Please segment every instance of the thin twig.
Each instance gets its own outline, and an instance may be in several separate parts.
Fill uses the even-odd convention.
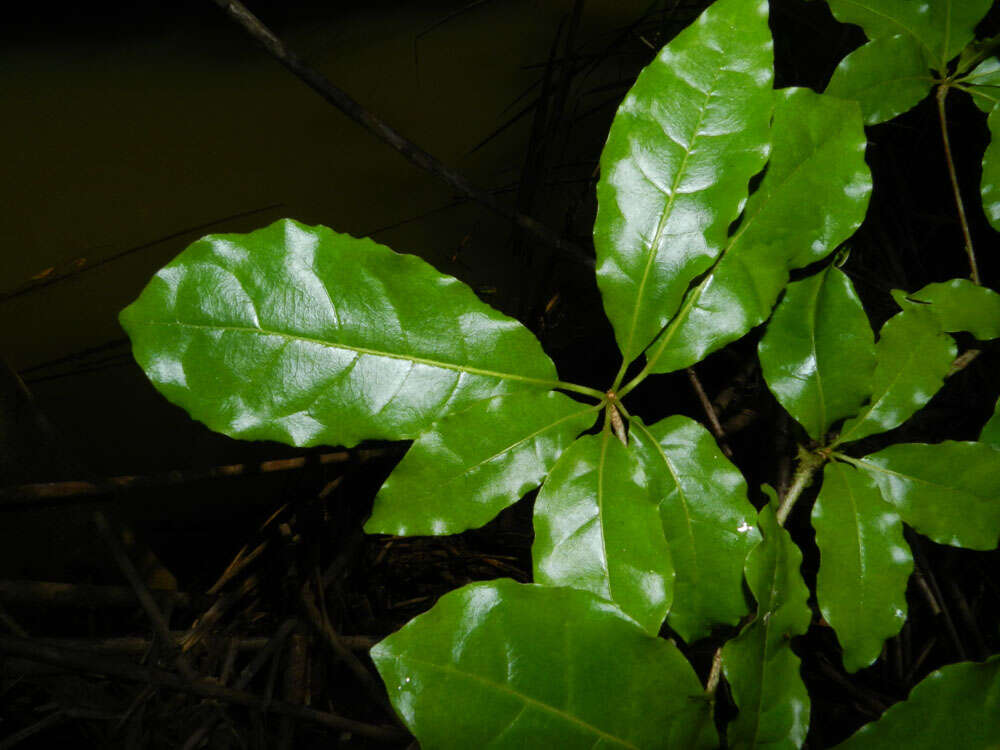
[[[965,243],[965,248],[969,259],[970,269],[970,278],[974,284],[980,285],[980,279],[970,231],[959,186],[956,169],[954,163],[948,133],[945,102],[949,88],[946,84],[938,87],[936,97],[943,144],[951,184]]]
[[[379,726],[363,723],[334,714],[276,700],[269,700],[245,691],[224,687],[206,680],[190,681],[176,674],[103,657],[97,657],[41,644],[31,640],[0,634],[0,653],[49,664],[68,669],[168,688],[189,694],[295,718],[386,742],[401,742],[411,735],[393,726]]]
[[[103,606],[110,607],[133,607],[135,603],[135,593],[127,586],[112,586],[53,582],[0,580],[0,602],[16,605],[55,607],[62,606],[72,607],[76,606],[83,607]],[[167,599],[176,606],[187,609],[209,606],[215,598],[180,591],[161,589],[154,589],[155,595],[162,600]]]
[[[467,196],[526,230],[567,257],[593,268],[594,260],[573,243],[565,240],[537,221],[507,207],[486,191],[474,185],[463,175],[442,163],[429,153],[412,142],[349,96],[318,71],[305,65],[278,37],[238,0],[212,0],[287,69],[339,110],[396,150],[415,165],[437,177],[463,195]]]
[[[28,505],[86,502],[85,498],[114,494],[124,490],[146,489],[173,486],[214,479],[219,479],[295,470],[315,465],[325,465],[352,462],[364,462],[401,453],[403,448],[391,446],[386,447],[339,451],[266,461],[254,464],[248,463],[217,466],[204,469],[176,470],[160,474],[110,477],[91,481],[74,481],[28,484],[0,489],[0,510]]]
[[[140,603],[152,624],[155,632],[160,639],[164,648],[173,652],[174,664],[187,679],[194,681],[199,680],[200,676],[188,662],[182,652],[174,647],[167,621],[124,549],[116,534],[111,528],[109,522],[101,512],[97,511],[93,515],[95,524],[109,546],[117,564],[133,589]]]
[[[731,458],[733,454],[726,440],[726,436],[714,407],[708,397],[696,373],[691,366],[685,369],[689,379],[699,399],[710,425],[711,429],[717,440],[721,449],[726,456]]]

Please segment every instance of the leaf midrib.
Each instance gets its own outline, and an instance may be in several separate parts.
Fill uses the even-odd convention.
[[[550,388],[560,387],[559,381],[467,366],[421,357],[327,341],[297,334],[291,334],[279,331],[241,326],[196,324],[178,321],[134,321],[133,325],[152,327],[173,327],[200,330],[230,332],[264,336],[271,336],[291,341],[306,343],[326,348],[354,352],[360,355],[366,355],[410,362],[467,374],[536,384]]]
[[[638,746],[604,731],[581,719],[563,710],[538,700],[508,686],[500,684],[474,673],[463,671],[449,665],[444,665],[427,661],[409,655],[397,657],[400,661],[406,661],[472,681],[479,682],[496,690],[513,696],[528,704],[578,726],[602,738],[607,739],[621,746],[635,750],[639,750]]]

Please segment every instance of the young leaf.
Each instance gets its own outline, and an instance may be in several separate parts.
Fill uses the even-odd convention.
[[[740,712],[728,729],[729,748],[799,748],[804,740],[809,723],[810,699],[799,672],[799,659],[791,649],[790,638],[806,632],[812,616],[807,605],[808,590],[800,575],[801,553],[787,532],[778,525],[772,507],[768,505],[760,511],[758,521],[764,539],[751,553],[746,563],[746,579],[758,603],[757,617],[723,647],[723,669]]]
[[[994,56],[983,61],[974,70],[960,81],[966,87],[976,105],[988,115],[1000,101],[1000,59]]]
[[[917,302],[927,304],[930,311],[937,319],[941,330],[947,332],[969,331],[976,339],[984,341],[1000,338],[1000,295],[988,288],[976,285],[966,279],[957,278],[946,282],[929,284],[915,293],[907,294],[895,290],[891,293],[902,308],[905,302]]]
[[[921,45],[927,60],[937,71],[946,72],[948,61],[958,55],[966,45],[974,39],[975,26],[991,7],[992,0],[932,0],[928,2],[916,2],[912,0],[826,0],[838,21],[860,25],[869,39],[879,39],[900,34],[909,35]]]
[[[484,748],[506,749],[591,748],[713,748],[717,743],[709,707],[694,671],[672,643],[649,635],[609,603],[583,591],[518,584],[506,579],[474,584],[444,595],[430,611],[421,615],[371,649],[371,653],[394,707],[425,750]]]
[[[907,606],[905,595],[907,582],[913,568],[912,556],[904,538],[901,518],[892,506],[886,503],[869,477],[844,463],[832,462],[825,465],[822,487],[812,512],[812,521],[820,554],[820,564],[817,580],[817,598],[824,618],[834,628],[843,649],[843,664],[849,673],[867,667],[878,658],[886,639],[897,634],[905,621]]]
[[[822,272],[788,285],[784,298],[778,306],[759,345],[759,355],[763,374],[770,390],[785,408],[814,439],[821,440],[832,423],[856,413],[871,391],[871,380],[875,365],[874,337],[867,317],[848,277],[836,267],[830,266]]]
[[[402,535],[445,535],[480,527],[540,483],[563,450],[596,420],[596,407],[579,403],[558,392],[514,394],[478,402],[467,410],[445,417],[421,434],[378,492],[371,516],[365,526],[366,532]]]
[[[987,120],[991,140],[984,153],[982,164],[981,187],[981,195],[985,215],[995,230],[1000,231],[1000,107],[994,107]]]
[[[608,429],[598,434],[582,436],[565,451],[552,469],[537,497],[534,508],[535,539],[532,548],[534,579],[537,583],[587,590],[616,604],[652,634],[657,633],[670,607],[673,596],[674,570],[655,501],[636,458]]]
[[[984,550],[996,548],[1000,532],[1000,452],[983,443],[947,441],[937,444],[898,444],[851,462],[869,473],[880,489],[884,498],[897,508],[904,521],[917,531],[941,544]]]
[[[684,368],[747,333],[753,327],[765,321],[788,279],[789,269],[803,267],[824,258],[855,231],[864,218],[871,190],[871,176],[864,159],[866,137],[857,103],[818,94],[802,88],[779,91],[772,129],[772,156],[759,189],[749,199],[743,219],[716,264],[688,294],[679,312],[647,354],[652,372],[662,373]]]
[[[876,347],[876,365],[872,381],[873,394],[869,402],[856,417],[848,420],[842,427],[837,443],[853,441],[897,427],[928,402],[941,387],[955,357],[957,349],[951,337],[941,332],[937,318],[923,306],[911,305],[883,325]]]
[[[594,229],[598,281],[606,310],[626,362],[634,360],[670,319],[692,279],[707,269],[723,247],[728,227],[745,203],[749,178],[763,168],[768,152],[768,131],[772,105],[773,53],[765,0],[717,0],[692,24],[671,41],[640,75],[616,113],[601,159],[601,179],[597,187],[598,211]]]
[[[235,438],[276,440],[300,446],[323,444],[351,446],[364,439],[412,439],[438,418],[485,398],[526,389],[549,388],[556,376],[554,366],[529,330],[479,301],[470,288],[414,256],[401,255],[371,241],[283,220],[248,234],[212,235],[197,241],[157,273],[136,301],[121,313],[121,322],[132,340],[134,356],[161,393],[212,429]]]
[[[874,39],[843,58],[835,70],[825,91],[828,95],[859,101],[866,126],[887,121],[912,108],[927,96],[933,84],[921,46],[909,35],[899,34],[895,36]]]
[[[890,707],[880,719],[864,726],[844,743],[836,746],[838,750],[896,750],[901,747],[910,750],[934,750],[950,747],[966,750],[986,750],[1000,746],[1000,656],[995,656],[982,663],[967,662],[948,665],[930,674],[913,689],[908,699]]]
[[[1000,399],[998,399],[993,415],[982,429],[978,440],[995,448],[1000,449]]]
[[[742,475],[721,453],[715,440],[705,428],[689,418],[675,415],[648,427],[636,416],[630,420],[630,435],[654,497],[659,503],[659,513],[676,572],[673,603],[667,623],[688,643],[710,634],[712,626],[720,624],[735,625],[747,610],[742,584],[744,563],[749,552],[760,540],[753,506],[748,502],[746,485]]]

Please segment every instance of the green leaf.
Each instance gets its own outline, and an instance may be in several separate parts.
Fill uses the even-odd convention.
[[[989,115],[987,122],[991,140],[984,153],[982,164],[981,189],[981,194],[984,211],[987,218],[995,230],[1000,231],[1000,107],[996,107]]]
[[[421,615],[371,649],[372,657],[385,683],[393,705],[424,750],[484,748],[506,749],[591,748],[709,748],[717,746],[709,705],[692,668],[671,642],[650,636],[611,604],[582,591],[496,581],[472,584],[443,596],[430,611]]]
[[[872,380],[873,394],[869,402],[856,417],[844,423],[836,444],[855,440],[892,429],[900,425],[927,403],[941,387],[958,350],[951,337],[942,333],[936,317],[921,306],[911,306],[885,323],[876,346],[876,366]]]
[[[749,199],[744,217],[717,263],[686,296],[680,311],[648,354],[652,372],[663,373],[687,367],[741,336],[766,319],[788,279],[789,269],[803,267],[824,258],[855,231],[864,218],[871,190],[871,175],[864,161],[866,138],[857,103],[818,94],[799,88],[779,91],[772,130],[773,152],[760,188]]]
[[[582,436],[565,451],[552,469],[537,497],[534,508],[535,539],[532,548],[534,579],[537,583],[572,587],[589,591],[613,602],[651,633],[657,633],[672,603],[675,576],[670,553],[661,525],[657,506],[637,459],[608,429],[598,434]]]
[[[764,377],[771,391],[782,405],[814,439],[821,440],[832,423],[856,413],[871,391],[871,380],[875,365],[874,336],[860,301],[848,277],[836,267],[830,266],[822,272],[788,285],[784,298],[777,307],[758,348]]]
[[[719,624],[735,625],[748,609],[742,587],[743,565],[749,552],[761,539],[754,522],[756,513],[747,498],[747,487],[742,475],[721,453],[715,440],[705,428],[689,418],[675,415],[648,427],[637,417],[630,419],[630,435],[654,497],[659,500],[659,513],[676,572],[673,604],[667,622],[687,643],[709,635],[712,627]]]
[[[540,483],[563,450],[582,432],[594,423],[597,409],[555,392],[515,394],[481,401],[464,411],[443,418],[421,435],[389,476],[376,497],[372,515],[365,527],[366,532],[405,535],[445,535],[480,527]]]
[[[777,524],[772,506],[768,505],[760,511],[758,520],[764,539],[751,553],[746,563],[747,583],[759,603],[756,618],[722,648],[723,669],[740,712],[728,729],[729,748],[799,748],[804,740],[809,723],[810,699],[799,672],[799,659],[791,649],[790,638],[806,632],[812,616],[807,605],[808,590],[800,575],[801,553],[787,532]]]
[[[912,108],[927,96],[933,84],[921,47],[912,36],[900,34],[892,37],[877,38],[847,55],[836,68],[825,92],[829,95],[858,101],[861,107],[865,124],[872,125],[887,121]]]
[[[1000,449],[1000,400],[998,400],[993,415],[984,426],[979,437],[979,441],[992,446],[992,447]]]
[[[555,368],[532,334],[520,324],[483,304],[466,285],[437,271],[416,256],[401,255],[371,241],[283,219],[249,234],[210,235],[194,243],[156,274],[137,300],[121,313],[121,322],[132,340],[134,356],[161,393],[212,429],[236,438],[276,440],[300,446],[322,444],[351,446],[363,440],[413,438],[438,418],[495,395],[554,385]]]
[[[851,462],[870,473],[885,499],[896,507],[905,522],[922,534],[941,544],[984,550],[994,549],[1000,537],[1000,452],[983,443],[948,441],[937,444],[898,444]]]
[[[820,554],[820,563],[817,580],[817,598],[824,618],[834,628],[843,649],[843,663],[848,672],[854,672],[870,665],[879,657],[885,640],[897,634],[905,621],[907,608],[905,595],[907,582],[913,568],[913,559],[904,537],[901,518],[892,506],[884,501],[878,489],[868,476],[843,463],[833,462],[825,465],[822,487],[812,511],[812,521]]]
[[[990,8],[993,0],[826,0],[838,21],[860,25],[869,39],[879,39],[900,34],[909,35],[922,45],[928,62],[937,70],[946,72],[947,62],[958,55],[966,45],[974,39],[974,27]]]
[[[961,81],[977,106],[987,114],[991,113],[1000,101],[1000,59],[994,56],[985,60],[981,63]]]
[[[965,750],[995,750],[1000,744],[1000,656],[995,656],[982,663],[967,662],[949,665],[931,673],[914,688],[907,699],[890,707],[880,719],[865,726],[845,742],[837,746],[838,750],[936,750],[949,747]]]
[[[634,360],[668,322],[692,279],[706,270],[724,246],[729,224],[737,217],[746,199],[749,178],[761,170],[767,158],[772,101],[773,57],[766,2],[758,0],[717,0],[700,18],[675,37],[641,73],[616,113],[601,159],[601,178],[597,188],[598,212],[594,230],[598,281],[606,310],[626,362]]]
[[[1000,338],[1000,295],[988,288],[976,285],[967,279],[958,278],[945,282],[929,284],[915,293],[906,294],[898,290],[891,292],[899,305],[905,308],[904,302],[926,303],[930,311],[937,319],[941,330],[947,332],[969,331],[976,339],[984,341]]]

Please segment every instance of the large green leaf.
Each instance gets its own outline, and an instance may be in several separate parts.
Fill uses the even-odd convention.
[[[820,554],[820,564],[817,580],[817,598],[824,618],[834,628],[843,649],[843,664],[849,673],[868,666],[878,658],[886,639],[898,633],[906,618],[906,585],[913,568],[912,556],[904,538],[901,518],[892,506],[884,501],[878,489],[868,476],[843,463],[831,462],[825,466],[822,487],[812,512],[812,521]]]
[[[743,565],[749,552],[761,539],[755,523],[755,511],[747,498],[747,487],[742,475],[721,453],[715,440],[705,428],[687,417],[675,415],[648,427],[636,416],[630,420],[630,435],[654,496],[659,502],[659,513],[676,572],[673,604],[666,622],[688,643],[710,634],[712,626],[720,624],[735,625],[748,609],[742,587]]]
[[[759,354],[763,375],[771,391],[782,405],[814,439],[821,440],[832,423],[858,412],[860,406],[871,393],[871,380],[875,365],[874,337],[868,319],[848,277],[836,267],[830,266],[822,272],[788,285],[784,298],[778,306],[759,345]]]
[[[996,750],[1000,745],[1000,656],[995,656],[982,663],[959,663],[946,666],[930,674],[913,689],[908,699],[889,708],[879,720],[866,725],[844,743],[836,746],[840,750],[938,750],[949,747],[964,750]]]
[[[414,437],[435,420],[487,397],[530,388],[547,388],[556,377],[555,368],[526,327],[484,305],[464,283],[440,273],[416,256],[401,255],[373,242],[284,219],[250,234],[212,235],[197,241],[157,273],[135,303],[122,311],[121,322],[131,338],[135,357],[159,391],[212,429],[239,438],[276,440],[302,446],[325,444],[351,446],[364,439],[401,439]]]
[[[851,441],[896,428],[928,402],[941,387],[958,350],[952,338],[941,331],[937,318],[922,306],[912,305],[892,318],[882,326],[876,348],[876,366],[872,381],[873,396],[857,416],[845,422],[836,443]]]
[[[803,267],[824,258],[853,233],[864,217],[871,190],[871,176],[864,159],[866,137],[857,103],[814,93],[807,89],[784,89],[778,93],[772,132],[772,156],[759,189],[749,199],[743,219],[717,263],[688,294],[674,319],[647,355],[653,372],[668,372],[687,367],[748,332],[766,319],[788,279],[789,269]]]
[[[1000,106],[993,109],[987,120],[991,140],[984,153],[982,164],[981,187],[981,195],[984,213],[995,230],[1000,231]]]
[[[768,505],[759,512],[759,523],[764,539],[751,553],[746,564],[747,583],[759,603],[756,618],[723,647],[723,668],[740,712],[728,729],[729,748],[800,748],[809,725],[810,699],[799,672],[799,660],[790,647],[790,638],[806,632],[812,616],[807,605],[808,591],[799,571],[802,559],[801,553],[787,532],[779,526],[772,507]]]
[[[1000,59],[994,56],[985,60],[963,79],[961,83],[968,86],[967,90],[978,107],[988,115],[1000,101]]]
[[[936,318],[942,331],[951,332],[967,331],[980,340],[987,341],[1000,337],[1000,295],[988,288],[974,284],[967,279],[957,278],[946,282],[929,284],[911,295],[894,289],[892,295],[904,310],[907,302],[924,303]]]
[[[443,596],[435,606],[374,647],[371,653],[395,708],[425,750],[487,748],[518,750],[560,748],[700,749],[717,746],[710,708],[692,668],[672,643],[649,635],[609,603],[586,592],[499,580],[473,584]]]
[[[441,535],[458,533],[488,523],[496,514],[539,485],[562,451],[595,420],[597,409],[551,391],[547,393],[521,393],[480,401],[465,411],[442,418],[418,438],[379,491],[366,532],[402,535]]]
[[[634,453],[626,448],[609,429],[598,434],[582,436],[564,452],[552,469],[537,497],[534,508],[535,539],[532,548],[534,579],[537,583],[578,588],[589,591],[613,602],[650,632],[657,633],[671,605],[674,585],[674,569],[659,517],[657,502]]]
[[[887,121],[910,109],[926,97],[933,85],[921,47],[912,36],[900,34],[873,40],[844,57],[835,70],[825,92],[830,95],[858,101],[861,107],[865,123],[871,125]]]
[[[992,447],[1000,449],[1000,399],[997,400],[993,415],[984,426],[979,437],[979,441],[992,446]]]
[[[923,47],[928,63],[941,72],[946,72],[947,62],[959,54],[966,45],[973,40],[975,26],[990,8],[993,0],[827,0],[835,17],[842,22],[860,25],[870,39],[879,39],[900,34],[910,35]]]
[[[897,444],[852,462],[869,473],[881,490],[883,497],[897,508],[904,521],[916,530],[941,544],[984,550],[996,548],[1000,535],[1000,452],[985,443],[947,441],[937,444]]]
[[[719,0],[668,44],[640,75],[616,113],[601,159],[601,178],[597,188],[598,212],[594,230],[598,281],[606,310],[625,360],[632,361],[668,322],[692,279],[706,270],[725,245],[728,226],[738,215],[747,197],[748,179],[762,169],[767,158],[772,100],[773,58],[766,3],[759,0]]]

